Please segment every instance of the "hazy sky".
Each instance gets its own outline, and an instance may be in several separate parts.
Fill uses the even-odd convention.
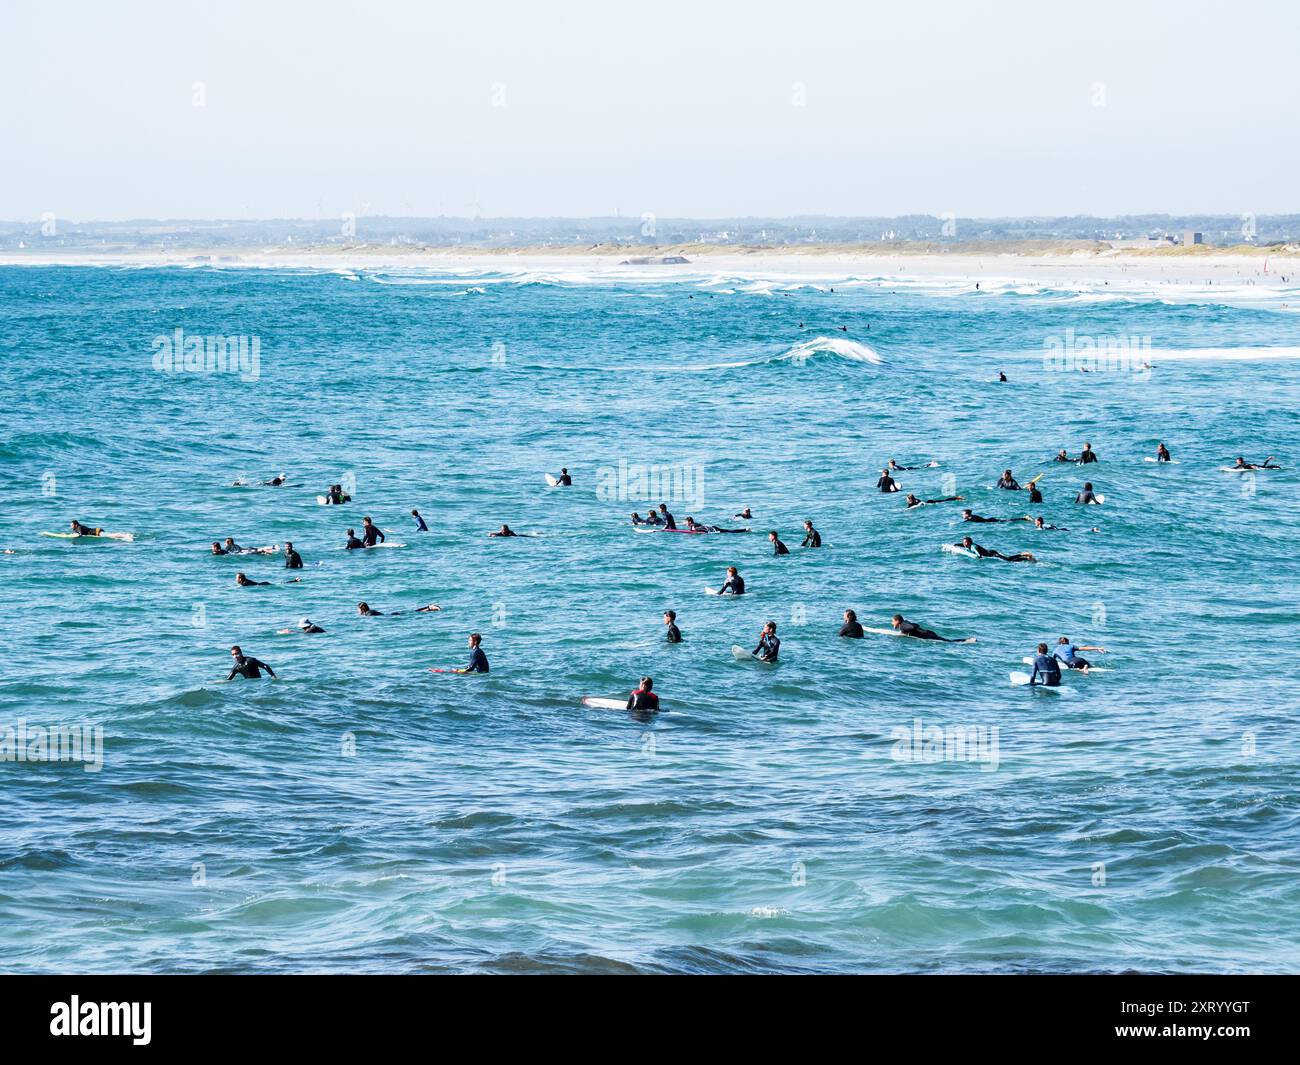
[[[408,0],[258,2],[0,0],[0,219],[33,219],[48,211],[75,220],[145,217],[333,217],[343,213],[555,216],[650,212],[665,216],[953,213],[963,216],[1198,211],[1269,213],[1300,210],[1300,5],[1294,0],[1178,0],[819,2],[812,0],[650,0],[646,3],[478,0],[454,4]]]

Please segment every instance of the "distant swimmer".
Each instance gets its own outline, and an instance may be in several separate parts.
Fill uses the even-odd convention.
[[[230,653],[234,660],[234,664],[226,678],[227,681],[232,680],[236,675],[249,679],[259,679],[263,670],[274,679],[276,675],[273,669],[267,664],[251,656],[245,656],[237,644],[231,648]]]
[[[297,630],[289,629],[278,630],[280,634],[287,634],[295,631],[299,631],[305,634],[323,634],[326,630],[312,622],[309,618],[303,617],[299,621]]]
[[[733,517],[749,520],[753,518],[750,507],[746,505],[741,512],[736,513]]]
[[[227,554],[243,554],[247,553],[258,554],[273,554],[277,549],[275,545],[264,547],[244,547],[236,544],[232,537],[226,537],[223,543],[224,552]]]
[[[363,601],[358,604],[357,611],[360,616],[367,617],[398,616],[407,613],[436,612],[442,609],[436,604],[431,604],[415,608],[410,611],[393,611],[386,614],[371,608],[368,603]]]
[[[1156,451],[1156,458],[1157,462],[1171,462],[1171,457],[1170,452],[1163,442],[1159,442]]]
[[[1000,371],[999,374],[999,379],[998,379],[1000,383],[1007,383],[1008,379],[1005,373]]]
[[[1075,503],[1080,504],[1100,504],[1101,500],[1097,496],[1094,491],[1092,482],[1085,482],[1082,490],[1076,496]]]
[[[1091,667],[1091,663],[1079,656],[1078,651],[1084,651],[1106,653],[1106,649],[1100,646],[1086,645],[1077,645],[1071,642],[1068,637],[1062,636],[1058,640],[1053,652],[1054,656],[1069,668],[1079,670],[1086,676]]]
[[[429,530],[425,521],[417,509],[412,509],[410,513],[415,520],[416,524],[416,531],[423,532],[428,532]]]
[[[888,468],[881,469],[881,476],[876,483],[876,487],[883,493],[889,493],[898,491],[899,487],[890,474]]]
[[[775,556],[788,555],[789,551],[788,547],[779,539],[777,531],[773,530],[768,533],[768,540],[773,544]]]
[[[261,482],[263,486],[280,486],[284,485],[287,479],[287,475],[283,472],[269,480]]]
[[[1045,642],[1037,645],[1037,654],[1035,658],[1029,684],[1034,685],[1040,685],[1050,687],[1059,687],[1061,682],[1061,673],[1059,664],[1054,656],[1048,654],[1048,646]]]
[[[662,518],[656,510],[652,509],[648,512],[644,523],[656,526],[662,526],[664,523]]]
[[[367,548],[376,546],[376,542],[383,543],[386,538],[384,533],[375,525],[370,516],[363,517],[363,525],[362,536],[364,544]]]
[[[223,549],[219,541],[213,541],[211,547],[211,554],[215,556],[222,556],[229,553]]]
[[[907,620],[900,614],[895,614],[891,620],[891,627],[901,635],[917,639],[942,642],[967,643],[975,643],[975,637],[959,638],[949,638],[941,636],[933,631],[925,628],[914,622]]]
[[[855,611],[851,609],[846,609],[843,614],[844,623],[838,633],[840,637],[859,639],[864,637],[864,631],[862,626],[858,621]]]
[[[1009,523],[1029,521],[1031,519],[1027,516],[1011,518],[1002,518],[981,516],[974,513],[972,509],[967,508],[962,510],[962,520],[966,522],[981,523]]]
[[[633,512],[631,515],[631,524],[635,526],[653,524],[653,523],[646,519],[641,517],[638,512]]]
[[[664,611],[663,618],[663,622],[666,627],[666,634],[665,638],[667,643],[676,644],[682,642],[682,635],[676,623],[676,613],[672,610]]]
[[[630,693],[626,707],[630,711],[648,714],[659,711],[659,696],[653,692],[653,679],[649,676],[644,676],[640,679],[638,688]]]
[[[481,647],[482,637],[478,632],[470,634],[467,641],[470,648],[470,657],[466,667],[455,672],[466,673],[476,673],[487,674],[489,670],[489,664],[486,656]]]
[[[959,545],[969,551],[973,551],[982,558],[993,558],[1010,562],[1037,562],[1036,558],[1029,552],[1023,551],[1013,555],[1008,555],[996,550],[986,548],[973,542],[971,536],[965,536]]]
[[[909,471],[917,469],[917,467],[899,465],[894,458],[890,458],[887,463],[887,470],[891,473],[901,471]]]
[[[488,537],[514,537],[518,535],[508,525],[503,523],[498,531],[488,533]]]
[[[573,484],[572,478],[567,469],[568,468],[562,468],[558,481],[558,486],[572,486]]]
[[[1062,448],[1055,457],[1053,461],[1060,463],[1072,463],[1078,461],[1074,458],[1070,457],[1067,453],[1066,449]]]
[[[1244,457],[1238,456],[1235,461],[1233,469],[1242,470],[1277,469],[1282,468],[1272,462],[1274,456],[1269,455],[1262,463],[1249,463],[1244,460]]]
[[[929,505],[953,501],[963,501],[964,497],[960,496],[952,496],[921,500],[912,493],[908,493],[905,498],[906,505],[906,509],[910,509],[918,506]]]
[[[776,634],[777,628],[776,622],[768,620],[761,631],[758,643],[751,653],[761,661],[774,663],[778,660],[780,641]]]
[[[820,533],[814,527],[811,520],[805,520],[803,524],[805,532],[803,539],[800,546],[806,548],[818,548],[822,546],[822,541]]]
[[[351,550],[364,549],[366,545],[363,541],[356,536],[354,529],[350,528],[347,531],[347,541],[345,545],[346,549]]]
[[[285,568],[294,569],[299,569],[303,568],[303,562],[301,556],[294,548],[292,542],[286,541],[284,546]]]
[[[728,567],[726,579],[717,594],[743,595],[745,591],[745,583],[743,578],[739,575],[736,566]]]
[[[1077,460],[1081,464],[1097,463],[1099,459],[1093,451],[1090,442],[1085,442],[1082,450]]]
[[[660,516],[666,529],[677,529],[675,520],[672,514],[667,509],[666,503],[661,503],[659,507]]]
[[[235,581],[236,585],[241,587],[262,586],[268,586],[271,582],[256,581],[249,578],[242,572],[236,574]]]
[[[1017,491],[1022,490],[1022,486],[1014,479],[1011,469],[1006,469],[997,483],[996,488],[1004,490]]]

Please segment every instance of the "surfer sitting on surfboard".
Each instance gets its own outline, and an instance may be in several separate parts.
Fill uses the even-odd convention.
[[[750,653],[763,662],[775,663],[778,659],[780,641],[776,634],[776,622],[768,620],[761,631],[757,647]]]
[[[654,681],[648,676],[643,676],[640,680],[638,688],[630,693],[626,706],[629,711],[648,713],[658,712],[659,707],[659,698],[652,690]]]
[[[789,555],[789,549],[779,538],[777,531],[773,530],[768,533],[768,540],[774,545],[774,556]]]
[[[340,484],[333,484],[329,489],[324,498],[327,504],[338,505],[351,501],[351,496],[344,492]]]
[[[489,665],[486,656],[481,647],[482,638],[480,634],[475,632],[470,634],[468,638],[468,645],[471,649],[469,661],[465,668],[453,671],[461,674],[478,673],[485,674],[489,673]]]
[[[1077,645],[1072,643],[1068,637],[1062,636],[1058,640],[1054,653],[1054,657],[1071,669],[1077,669],[1087,675],[1091,664],[1086,660],[1078,656],[1077,651],[1092,651],[1105,654],[1105,647],[1086,645]],[[1040,645],[1040,650],[1046,646]]]
[[[672,514],[667,509],[666,503],[661,503],[658,508],[660,517],[666,529],[677,529],[675,520]]]
[[[231,648],[230,652],[235,662],[226,678],[227,682],[238,675],[248,679],[260,679],[261,671],[265,670],[273,679],[277,676],[269,665],[251,656],[245,656],[237,644]]]
[[[808,548],[818,548],[822,546],[821,534],[813,527],[811,520],[805,520],[803,524],[805,532],[803,539],[801,543],[801,547]]]
[[[1085,482],[1083,489],[1076,496],[1075,502],[1078,504],[1100,504],[1102,499],[1094,493],[1092,482]]]
[[[727,569],[727,575],[726,579],[718,591],[719,596],[727,594],[738,595],[744,594],[745,588],[745,583],[742,577],[739,575],[736,567],[732,566]]]
[[[1171,456],[1169,451],[1162,441],[1157,444],[1156,457],[1157,462],[1171,462]]]
[[[900,635],[925,640],[944,642],[975,642],[973,637],[958,639],[946,638],[911,621],[906,620],[901,614],[895,614],[891,620],[891,625]]]
[[[1061,676],[1060,667],[1056,659],[1048,653],[1048,644],[1040,643],[1037,648],[1037,654],[1034,660],[1033,671],[1030,677],[1029,684],[1056,687],[1061,685]]]
[[[386,539],[385,535],[373,522],[371,517],[367,516],[363,518],[363,527],[362,536],[364,544],[367,548],[376,546],[376,542],[382,542]]]
[[[971,536],[965,536],[959,545],[954,545],[976,553],[981,558],[987,558],[991,557],[1010,562],[1036,562],[1035,557],[1029,552],[1023,551],[1013,555],[1007,555],[995,550],[986,548],[973,542]]]
[[[562,468],[557,482],[557,486],[572,486],[573,482],[571,476],[566,468]]]
[[[968,508],[962,511],[962,520],[966,522],[983,523],[1021,522],[1030,520],[1028,516],[1005,519],[993,517],[987,517],[978,515]]]
[[[429,532],[427,525],[417,509],[412,509],[410,513],[416,522],[416,531],[425,532]]]
[[[842,637],[859,639],[864,637],[864,632],[863,628],[857,619],[855,611],[851,609],[846,609],[843,614],[844,624],[839,631],[838,635]]]
[[[891,493],[899,490],[897,484],[891,476],[888,468],[881,469],[881,477],[878,479],[876,487],[883,493]]]
[[[1017,491],[1023,489],[1014,478],[1011,469],[1006,469],[997,483],[995,487],[999,489]]]

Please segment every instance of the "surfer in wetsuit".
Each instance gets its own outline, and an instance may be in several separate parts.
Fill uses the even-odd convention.
[[[228,552],[222,548],[220,543],[217,541],[213,541],[211,547],[211,554],[215,556],[222,556],[228,554]]]
[[[1171,461],[1171,456],[1169,451],[1162,441],[1157,443],[1156,456],[1157,463],[1166,463]]]
[[[653,508],[649,510],[645,519],[645,523],[650,525],[659,526],[664,524],[662,519],[657,511]]]
[[[732,566],[727,569],[727,575],[726,579],[718,592],[719,596],[727,594],[738,595],[744,594],[745,588],[745,583],[742,577],[739,575],[736,567]]]
[[[1029,552],[1023,551],[1013,555],[1007,555],[997,550],[985,548],[973,542],[971,536],[965,536],[959,545],[969,551],[973,551],[982,558],[987,558],[991,557],[1010,562],[1037,562],[1036,558]]]
[[[97,527],[90,527],[76,520],[71,520],[70,527],[73,533],[78,536],[97,537],[103,535],[104,529]]]
[[[1083,489],[1076,496],[1075,502],[1078,504],[1099,504],[1100,502],[1093,490],[1093,486],[1092,482],[1085,482]]]
[[[340,484],[331,485],[325,497],[328,505],[341,505],[351,500],[351,496],[344,492]]]
[[[1087,675],[1091,665],[1088,661],[1078,656],[1078,651],[1092,651],[1105,654],[1105,648],[1100,646],[1084,645],[1073,644],[1068,637],[1061,636],[1053,652],[1054,657],[1071,669],[1076,669]],[[1045,644],[1039,648],[1045,650]]]
[[[983,523],[1007,523],[1027,521],[1030,520],[1027,516],[1008,519],[981,516],[974,513],[971,509],[967,508],[962,510],[962,519],[964,522]]]
[[[1266,457],[1263,463],[1247,463],[1241,455],[1237,457],[1233,468],[1239,470],[1280,469],[1280,466],[1272,463],[1273,456]]]
[[[643,519],[638,512],[633,512],[631,516],[631,524],[635,526],[647,524],[652,524],[647,519]]]
[[[277,476],[267,481],[262,482],[262,486],[280,486],[284,484],[287,478],[286,473],[282,473]]]
[[[260,679],[262,669],[272,678],[276,678],[274,671],[269,665],[251,656],[245,656],[237,644],[231,648],[230,652],[234,660],[234,664],[228,674],[226,681],[232,680],[237,674],[247,679]]]
[[[303,617],[298,624],[298,630],[305,634],[322,634],[326,632],[322,627],[315,625],[309,618]],[[279,630],[280,634],[285,634],[295,631],[290,629]]]
[[[876,486],[881,493],[889,493],[898,491],[898,487],[891,475],[888,468],[881,469],[881,476],[878,480]]]
[[[974,638],[954,639],[943,637],[934,632],[906,619],[900,614],[895,614],[891,620],[891,627],[901,635],[923,640],[964,643],[974,642]]]
[[[350,528],[347,531],[347,541],[345,545],[346,549],[351,550],[362,549],[366,546],[364,542],[357,537],[354,529]]]
[[[1011,469],[1006,469],[997,483],[995,487],[999,489],[1017,491],[1022,489],[1018,482],[1014,479]]]
[[[732,516],[740,519],[751,520],[753,517],[750,506],[745,506],[742,511]]]
[[[572,486],[573,482],[571,476],[568,472],[567,468],[562,468],[561,473],[558,479],[558,486]]]
[[[768,620],[765,624],[761,632],[757,646],[751,653],[761,661],[773,663],[778,660],[780,641],[776,634],[776,622]]]
[[[901,471],[910,471],[916,469],[916,467],[906,466],[902,466],[897,463],[895,459],[890,458],[887,463],[887,470],[891,473]]]
[[[789,555],[789,548],[780,540],[777,531],[773,530],[768,532],[768,538],[774,547],[774,556]]]
[[[1095,463],[1099,461],[1098,456],[1092,451],[1090,442],[1085,442],[1082,450],[1077,460],[1078,463],[1083,464]]]
[[[362,535],[364,544],[367,548],[375,546],[377,542],[384,542],[386,538],[384,533],[378,527],[374,525],[371,517],[367,516],[363,518],[363,528]]]
[[[303,568],[303,562],[299,553],[293,547],[292,542],[286,541],[284,548],[285,568],[295,569],[299,569]]]
[[[805,533],[800,547],[809,548],[818,548],[822,546],[821,534],[814,528],[810,519],[803,522]]]
[[[1061,673],[1059,664],[1055,658],[1048,653],[1048,644],[1040,643],[1037,648],[1037,654],[1034,660],[1032,673],[1029,682],[1031,686],[1038,685],[1053,687],[1061,686]]]
[[[416,531],[423,532],[429,532],[427,525],[417,509],[412,509],[410,513],[416,522]]]
[[[268,586],[270,582],[255,581],[247,577],[244,573],[241,572],[236,574],[235,582],[237,586],[243,587],[256,586]]]
[[[479,633],[471,633],[468,639],[468,645],[471,649],[469,661],[466,667],[455,672],[466,674],[471,673],[480,673],[485,674],[489,672],[489,665],[486,656],[481,647],[482,638]]]
[[[643,676],[640,680],[638,688],[630,694],[626,706],[629,711],[638,712],[647,714],[657,712],[659,708],[659,698],[653,691],[653,679],[648,676]]]
[[[667,629],[665,638],[667,643],[674,644],[682,642],[682,635],[676,623],[676,613],[672,609],[664,612],[663,617],[663,622]]]
[[[1029,500],[1030,504],[1041,504],[1043,501],[1042,495],[1036,481],[1029,484]]]
[[[518,535],[514,531],[510,529],[508,525],[503,523],[500,530],[486,534],[490,537],[514,537]]]
[[[232,537],[227,537],[224,542],[224,549],[227,554],[241,554],[245,553],[266,554],[270,554],[275,551],[275,547],[250,548],[238,545],[234,542]]]
[[[1062,463],[1071,463],[1079,461],[1068,456],[1067,452],[1063,447],[1058,453],[1054,460],[1055,462]]]
[[[864,631],[857,619],[855,611],[851,609],[846,609],[843,614],[844,623],[838,633],[839,637],[852,638],[856,639],[864,637]]]
[[[937,498],[933,499],[921,500],[911,493],[908,493],[905,498],[906,505],[906,509],[911,509],[917,506],[935,504],[952,501],[961,501],[965,498],[961,496],[954,496]]]
[[[1042,516],[1040,516],[1034,519],[1034,528],[1039,531],[1068,531],[1068,530],[1051,524],[1047,524]]]
[[[1004,383],[1008,382],[1008,379],[1005,373],[1000,371],[999,374],[999,382]]]
[[[373,609],[364,601],[358,604],[357,610],[359,615],[365,617],[400,616],[408,611],[394,611],[387,615],[382,612]],[[419,607],[409,612],[433,612],[440,611],[440,606],[433,604]]]
[[[659,507],[659,512],[666,529],[674,530],[677,528],[675,520],[672,514],[667,509],[666,503],[661,503]]]

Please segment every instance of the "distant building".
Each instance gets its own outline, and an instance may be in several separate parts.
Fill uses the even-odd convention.
[[[1203,233],[1191,230],[1185,230],[1183,238],[1183,242],[1184,246],[1198,245],[1203,244]]]

